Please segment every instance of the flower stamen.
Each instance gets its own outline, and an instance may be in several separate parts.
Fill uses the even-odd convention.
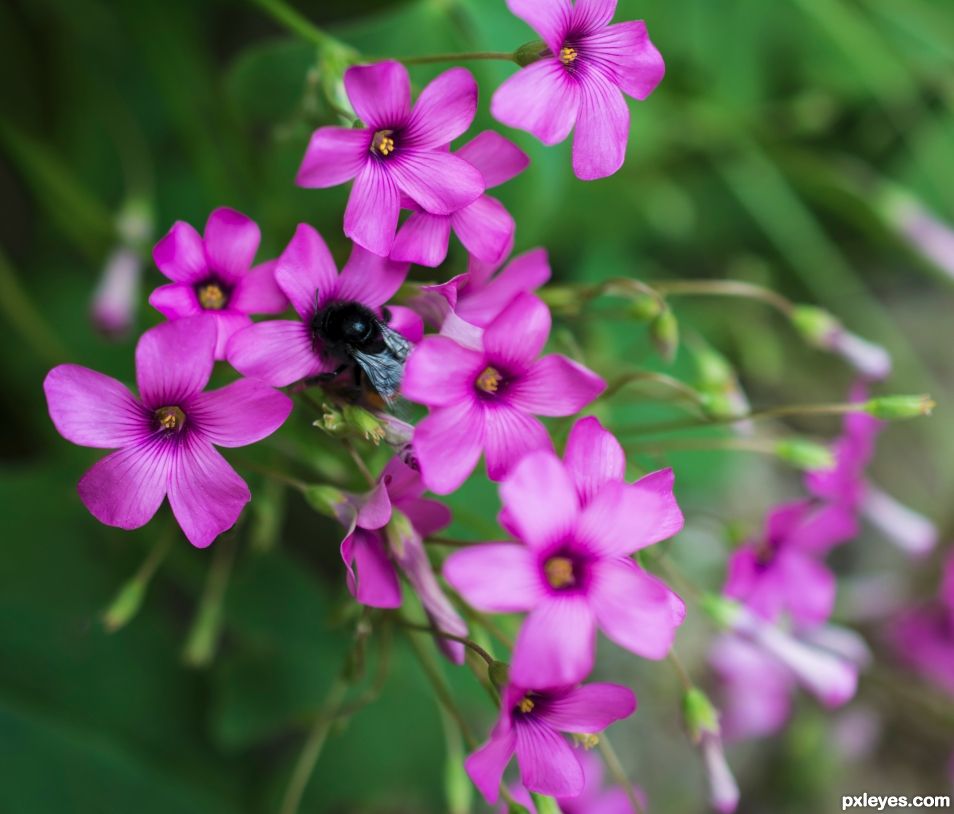
[[[219,284],[213,282],[205,284],[198,289],[197,295],[200,303],[203,308],[209,310],[220,310],[226,306],[226,295],[222,288]]]
[[[374,133],[371,145],[371,151],[385,157],[389,156],[395,149],[395,141],[393,137],[394,130],[382,130]]]
[[[548,559],[544,566],[544,572],[547,580],[551,587],[558,589],[574,585],[576,581],[573,564],[572,560],[566,557],[556,556]]]
[[[495,394],[498,390],[503,377],[499,371],[492,367],[488,366],[480,375],[475,382],[476,387],[483,392],[490,394]]]
[[[570,46],[565,46],[560,50],[559,57],[560,61],[565,65],[569,65],[577,59],[578,53],[576,49]]]
[[[518,704],[518,708],[521,713],[526,714],[530,713],[534,709],[535,705],[534,701],[528,696],[524,696]]]
[[[176,431],[181,430],[186,420],[185,413],[177,406],[168,406],[159,408],[155,412],[155,416],[160,428],[169,431]]]

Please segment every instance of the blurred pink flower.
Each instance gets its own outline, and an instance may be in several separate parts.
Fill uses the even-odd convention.
[[[681,529],[683,520],[672,492],[673,472],[667,469],[646,476],[633,484],[624,484],[612,437],[591,418],[571,439],[565,464],[547,450],[526,455],[501,486],[503,509],[501,520],[520,542],[483,543],[454,552],[444,563],[444,577],[464,599],[479,610],[498,613],[529,612],[516,639],[510,676],[524,686],[561,686],[583,680],[593,667],[597,626],[616,644],[649,659],[664,659],[686,612],[682,600],[658,579],[642,570],[630,557],[633,552],[672,536]],[[599,446],[600,432],[609,438]]]
[[[465,768],[477,788],[489,803],[496,803],[504,772],[512,757],[516,753],[522,783],[530,791],[561,798],[579,797],[585,790],[584,770],[577,755],[560,733],[595,734],[633,713],[636,707],[636,698],[632,691],[619,685],[598,683],[549,689],[545,691],[527,690],[511,683],[502,690],[500,715],[488,741],[466,759]]]
[[[314,132],[296,177],[299,187],[327,188],[355,179],[344,216],[344,233],[360,246],[383,257],[392,251],[403,195],[429,214],[448,216],[478,200],[486,186],[480,171],[462,158],[449,153],[443,148],[469,128],[477,108],[477,85],[469,71],[457,67],[444,72],[425,87],[412,109],[408,70],[398,62],[386,61],[374,64],[350,67],[344,74],[345,89],[356,114],[365,128],[322,127]]]
[[[250,495],[247,485],[213,446],[240,447],[259,441],[279,428],[292,410],[292,400],[261,382],[243,378],[215,391],[202,392],[212,374],[217,327],[210,320],[188,319],[159,325],[142,335],[136,349],[136,378],[140,396],[137,400],[126,387],[114,379],[78,365],[62,365],[52,369],[43,382],[51,417],[59,433],[74,443],[93,448],[118,449],[94,465],[79,482],[79,495],[89,510],[101,523],[132,530],[149,522],[167,495],[175,517],[191,544],[205,548],[220,534],[233,525]]]
[[[173,282],[155,289],[148,302],[169,320],[198,317],[213,324],[216,329],[215,359],[224,359],[228,341],[234,333],[252,324],[249,314],[273,314],[282,312],[289,304],[273,278],[273,262],[266,262],[251,268],[260,240],[260,230],[256,223],[243,214],[229,208],[218,208],[210,214],[202,237],[190,224],[178,221],[154,247],[153,258],[160,271]]]
[[[587,181],[614,174],[623,163],[630,130],[630,114],[623,93],[640,100],[647,98],[665,75],[664,61],[650,40],[643,20],[609,25],[616,8],[616,0],[554,0],[506,0],[510,10],[536,31],[546,46],[539,59],[522,68],[499,87],[491,100],[491,114],[503,124],[529,131],[548,146],[564,141],[574,127],[573,166],[576,176]]]

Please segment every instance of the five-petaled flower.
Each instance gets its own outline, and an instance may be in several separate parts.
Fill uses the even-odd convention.
[[[553,448],[549,434],[536,416],[566,416],[576,413],[605,390],[605,382],[590,370],[561,355],[553,354],[537,359],[550,333],[551,317],[545,303],[527,293],[518,295],[482,332],[475,327],[466,346],[448,336],[427,336],[408,358],[402,392],[406,398],[431,407],[431,414],[417,425],[413,443],[425,485],[435,493],[446,494],[460,486],[472,471],[483,451],[489,478],[501,481],[524,454],[534,450]]]
[[[403,201],[403,206],[412,210],[412,214],[400,228],[390,254],[392,259],[436,268],[445,260],[448,252],[450,232],[454,232],[471,255],[486,263],[499,263],[512,248],[515,229],[514,220],[499,200],[488,195],[482,195],[473,202],[450,215],[431,214],[410,200]],[[529,157],[509,140],[492,131],[484,131],[454,153],[479,170],[488,189],[501,185],[523,171],[529,163]]]
[[[522,783],[530,791],[560,797],[577,797],[584,791],[584,773],[579,758],[561,733],[583,734],[585,742],[615,722],[631,715],[636,707],[636,696],[628,688],[613,684],[596,683],[579,686],[571,685],[543,690],[529,690],[511,683],[502,689],[499,717],[488,741],[466,759],[465,768],[474,783],[490,804],[496,803],[503,774],[512,757],[516,753]]]
[[[563,141],[574,128],[573,165],[576,176],[587,181],[616,173],[624,161],[630,126],[630,114],[623,93],[640,100],[647,98],[664,76],[664,60],[650,40],[643,20],[609,25],[616,8],[616,0],[552,0],[506,0],[511,11],[535,29],[546,46],[541,58],[518,71],[498,88],[493,97],[491,111],[495,118],[509,126],[527,130],[549,146]]]
[[[218,208],[210,214],[202,237],[190,224],[178,221],[154,247],[153,258],[160,271],[173,282],[154,289],[148,302],[169,320],[193,317],[200,317],[216,326],[216,359],[224,359],[228,341],[234,333],[252,324],[249,314],[277,314],[286,309],[288,302],[273,277],[273,261],[251,267],[260,242],[260,230],[256,223],[243,214],[228,208]]]
[[[477,86],[471,74],[463,68],[453,68],[440,75],[424,88],[412,110],[409,78],[406,68],[398,62],[388,61],[351,68],[344,74],[344,85],[350,101],[364,128],[323,127],[314,132],[297,175],[298,186],[317,188],[332,187],[355,179],[344,217],[344,233],[355,242],[377,255],[387,256],[393,247],[403,195],[429,214],[450,215],[475,201],[483,192],[486,184],[478,168],[443,149],[466,131],[473,119],[477,104]]]
[[[79,495],[89,510],[101,523],[131,530],[149,522],[167,495],[175,518],[192,544],[203,548],[234,524],[250,495],[247,485],[213,446],[240,447],[259,441],[279,428],[292,410],[292,400],[261,382],[243,378],[214,391],[203,392],[213,370],[216,333],[214,324],[204,319],[189,319],[161,324],[142,335],[136,349],[136,375],[139,399],[117,380],[76,364],[60,365],[49,372],[44,384],[50,415],[58,431],[74,444],[117,450],[95,464],[78,483]]]
[[[636,551],[676,534],[684,521],[672,493],[673,471],[659,470],[631,484],[624,483],[624,455],[616,439],[591,418],[577,422],[569,438],[564,462],[549,451],[532,452],[524,457],[500,488],[504,509],[501,520],[520,542],[476,545],[455,552],[445,561],[444,576],[465,600],[479,610],[493,612],[528,612],[515,643],[510,676],[523,686],[559,686],[581,681],[593,668],[597,626],[615,643],[649,659],[664,659],[686,612],[682,600],[658,579],[642,570],[629,556]]]
[[[327,355],[315,331],[315,316],[331,304],[356,303],[377,313],[404,281],[407,271],[406,265],[397,264],[355,246],[347,263],[340,274],[323,239],[313,227],[300,223],[288,246],[275,262],[275,279],[299,316],[299,320],[273,320],[255,324],[234,335],[227,348],[227,357],[230,364],[243,374],[257,378],[277,387],[289,385],[299,380],[334,371],[339,363]],[[410,309],[395,307],[391,309],[391,327],[412,339],[418,337],[422,329],[420,318]]]

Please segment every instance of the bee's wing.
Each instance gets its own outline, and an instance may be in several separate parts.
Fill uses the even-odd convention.
[[[354,350],[352,356],[367,378],[368,382],[378,394],[390,403],[397,395],[403,373],[404,362],[387,352],[370,354]]]
[[[410,342],[397,332],[382,322],[379,326],[382,334],[383,340],[389,352],[395,359],[403,364],[406,359],[411,347]]]

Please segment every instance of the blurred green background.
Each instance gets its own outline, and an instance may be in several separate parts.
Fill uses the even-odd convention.
[[[351,478],[341,451],[299,416],[271,444],[232,457],[256,495],[236,535],[200,552],[176,536],[137,618],[115,635],[104,631],[99,614],[169,526],[163,512],[146,528],[130,534],[97,525],[78,501],[74,483],[100,453],[73,447],[56,435],[47,417],[40,384],[49,366],[71,360],[131,381],[134,335],[109,343],[89,324],[89,299],[117,236],[116,219],[131,206],[149,210],[155,241],[178,218],[200,227],[214,206],[233,206],[256,218],[263,230],[262,259],[278,254],[300,220],[317,226],[341,262],[348,252],[339,226],[348,189],[300,190],[292,182],[311,130],[334,119],[321,94],[320,54],[253,3],[171,0],[6,0],[0,7],[0,277],[3,386],[0,390],[0,811],[16,814],[136,812],[274,812],[304,735],[348,649],[357,612],[344,594],[338,528],[241,465],[243,459],[270,466],[298,449],[297,476]],[[590,283],[616,276],[742,278],[824,307],[893,353],[896,367],[883,392],[931,392],[940,404],[933,419],[890,427],[873,468],[880,484],[951,532],[954,478],[952,280],[903,240],[892,202],[908,194],[948,223],[954,221],[954,6],[944,0],[621,0],[616,19],[643,18],[667,63],[667,77],[650,100],[635,105],[627,164],[611,179],[585,184],[571,175],[568,143],[548,150],[522,132],[505,132],[532,156],[530,169],[498,192],[518,222],[517,249],[548,247],[557,281]],[[796,724],[779,738],[730,753],[743,787],[743,812],[837,811],[842,793],[944,793],[944,764],[954,745],[951,718],[914,712],[878,683],[865,682],[853,709],[873,710],[881,729],[862,756],[842,747],[834,717],[804,701]],[[301,810],[342,814],[445,812],[465,793],[437,706],[410,652],[399,639],[381,697],[334,728]],[[499,0],[299,0],[294,6],[315,24],[369,57],[511,49],[535,37]],[[733,361],[754,405],[842,400],[853,376],[841,362],[804,346],[789,326],[758,302],[674,299],[684,333],[698,332]],[[754,530],[772,501],[801,494],[798,476],[767,459],[703,452],[671,454],[689,524],[670,552],[699,582],[718,587],[731,541]],[[631,683],[640,695],[640,713],[616,728],[616,745],[633,780],[646,788],[654,811],[676,814],[706,810],[700,762],[680,729],[677,688],[667,664],[642,663],[603,644],[598,677]],[[639,366],[693,377],[685,351],[669,369],[654,354],[643,326],[597,306],[558,324],[553,347],[575,352],[608,376]],[[846,578],[889,572],[900,577],[909,598],[927,597],[937,588],[935,561],[914,566],[872,534],[864,536],[837,562]],[[210,568],[222,575],[234,558],[214,660],[200,668],[183,664],[183,648]],[[450,501],[458,509],[456,535],[495,538],[496,491],[478,480]],[[650,394],[633,389],[599,410],[614,428],[680,414]],[[489,727],[494,712],[468,672],[445,671],[477,733]],[[678,641],[684,659],[704,684],[706,624],[691,617]],[[488,99],[513,65],[469,62],[482,88],[476,131],[489,127]],[[164,279],[147,263],[136,331],[159,321],[144,299]],[[837,421],[795,422],[797,430],[830,438]],[[373,687],[378,637],[371,637],[364,687]],[[413,68],[418,88],[447,66]],[[465,268],[458,246],[439,278]],[[874,625],[865,632],[888,665]],[[657,463],[633,442],[637,463]]]

